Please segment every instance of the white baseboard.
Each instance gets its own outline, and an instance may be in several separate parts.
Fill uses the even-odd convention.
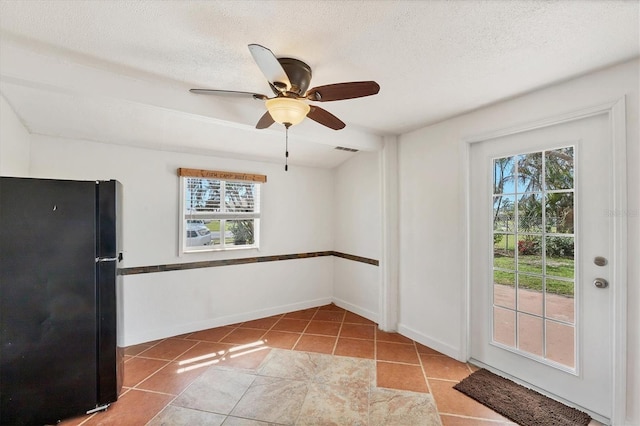
[[[368,310],[352,304],[341,299],[334,297],[332,300],[334,304],[344,309],[368,319],[378,324],[378,313]]]
[[[123,339],[118,342],[120,346],[124,347],[179,335],[217,327],[249,321],[299,310],[311,308],[328,304],[332,302],[331,297],[318,299],[253,311],[209,319],[202,321],[179,324],[169,327],[145,330],[142,332],[128,334],[125,329]]]
[[[455,347],[441,341],[434,339],[400,323],[398,326],[398,333],[441,353],[462,362],[466,362],[468,360],[462,358],[462,354],[460,348]]]

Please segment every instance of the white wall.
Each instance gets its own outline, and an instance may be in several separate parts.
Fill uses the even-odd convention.
[[[627,95],[627,132],[628,210],[626,214],[628,222],[628,344],[627,424],[640,425],[640,298],[640,275],[637,261],[640,257],[640,190],[639,92],[639,64],[636,60],[540,90],[522,97],[507,101],[403,135],[400,139],[399,157],[400,185],[400,332],[457,358],[464,358],[465,321],[463,317],[464,303],[464,185],[462,180],[465,175],[461,140],[473,136],[550,117],[615,100]]]
[[[360,152],[334,169],[334,198],[333,213],[334,251],[379,260],[381,256],[381,202],[380,175],[380,152]],[[333,297],[337,304],[374,321],[378,321],[380,282],[379,266],[376,266],[335,257],[334,262]]]
[[[0,175],[7,176],[25,177],[29,175],[30,135],[4,97],[0,95]]]
[[[77,140],[72,140],[32,135],[31,176],[36,177],[85,180],[104,179],[118,179],[123,185],[123,229],[124,267],[145,266],[244,257],[276,255],[333,250],[333,178],[331,170],[293,166],[285,173],[281,164],[257,162],[151,150]],[[121,344],[128,345],[196,330],[318,305],[331,301],[333,266],[332,257],[315,258],[124,276],[123,282],[124,316],[124,334]],[[179,181],[176,169],[180,167],[233,171],[266,174],[268,181],[262,188],[261,249],[188,254],[178,257]]]

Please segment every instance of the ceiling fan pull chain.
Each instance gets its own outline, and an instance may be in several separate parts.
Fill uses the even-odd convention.
[[[284,122],[286,135],[285,140],[285,171],[288,171],[288,158],[289,154],[288,149],[288,130],[291,125],[290,123],[285,123]]]

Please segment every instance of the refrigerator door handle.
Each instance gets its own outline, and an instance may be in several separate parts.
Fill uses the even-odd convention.
[[[114,258],[95,258],[95,262],[97,263],[102,262],[109,262],[116,261],[119,259],[116,257],[112,257]]]

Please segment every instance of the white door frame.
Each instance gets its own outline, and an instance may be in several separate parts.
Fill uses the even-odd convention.
[[[612,279],[611,317],[613,343],[612,360],[612,424],[624,424],[626,413],[626,376],[627,292],[627,225],[625,212],[627,208],[626,155],[626,118],[625,96],[614,101],[525,124],[463,139],[461,143],[461,151],[464,176],[462,180],[465,204],[464,209],[465,269],[465,281],[462,297],[464,303],[462,323],[465,327],[460,347],[463,358],[468,361],[470,357],[470,300],[471,282],[470,271],[470,191],[470,150],[472,144],[564,123],[602,114],[608,115],[612,154],[613,211],[606,210],[603,214],[609,214],[613,220],[613,261],[611,265]]]

